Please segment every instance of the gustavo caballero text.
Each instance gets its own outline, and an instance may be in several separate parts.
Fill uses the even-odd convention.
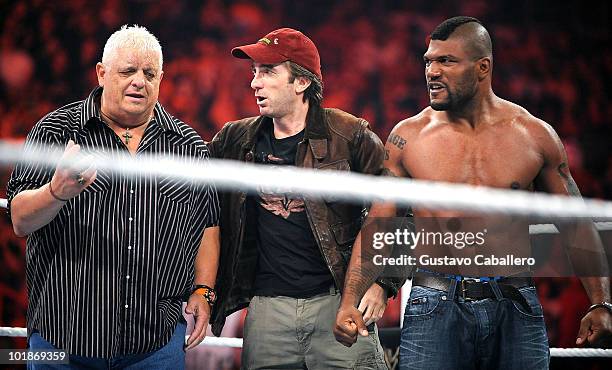
[[[435,257],[425,254],[418,256],[404,255],[389,257],[385,257],[381,255],[375,255],[373,258],[373,263],[378,266],[473,266],[535,266],[535,259],[532,257],[517,257],[512,254],[502,255],[502,256],[478,254],[472,257],[453,257],[449,256]]]

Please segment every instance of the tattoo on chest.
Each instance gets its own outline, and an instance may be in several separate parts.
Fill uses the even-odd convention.
[[[570,195],[575,196],[581,196],[580,192],[577,185],[571,176],[567,163],[563,162],[558,167],[558,171],[559,175],[563,178],[566,184],[566,187]]]
[[[406,140],[400,136],[395,134],[391,134],[387,140],[400,149],[404,149],[403,148],[406,142]]]

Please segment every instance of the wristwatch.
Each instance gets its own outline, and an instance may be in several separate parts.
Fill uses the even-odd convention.
[[[587,312],[589,312],[597,308],[603,308],[607,309],[612,315],[612,303],[603,301],[605,302],[603,302],[594,304],[590,306]]]
[[[199,285],[194,285],[192,289],[192,294],[198,294],[202,295],[209,304],[211,307],[216,303],[217,297],[216,291],[212,288],[206,285],[201,284]]]

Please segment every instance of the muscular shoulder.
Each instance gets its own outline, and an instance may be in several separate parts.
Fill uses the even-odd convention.
[[[413,137],[417,135],[424,130],[431,124],[435,121],[435,111],[431,107],[427,107],[419,113],[411,117],[405,119],[397,123],[392,130],[390,135],[398,135],[404,137]]]
[[[557,149],[562,144],[554,128],[548,123],[541,119],[536,117],[524,108],[514,103],[504,101],[508,116],[505,121],[509,122],[516,127],[524,130],[539,148],[544,152]]]

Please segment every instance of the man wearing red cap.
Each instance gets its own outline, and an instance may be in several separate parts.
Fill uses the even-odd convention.
[[[223,243],[217,284],[220,303],[213,310],[213,332],[219,336],[226,316],[244,307],[249,307],[245,324],[242,366],[249,369],[292,368],[327,369],[336,368],[386,369],[374,322],[383,315],[387,298],[397,293],[399,281],[379,280],[369,288],[358,305],[372,334],[349,349],[339,344],[334,338],[332,330],[353,242],[361,226],[364,205],[343,203],[329,199],[311,198],[295,193],[284,193],[262,188],[255,194],[229,192],[222,195],[221,233]],[[261,115],[227,123],[210,144],[213,157],[259,163],[281,167],[286,165],[325,170],[352,171],[375,175],[382,174],[384,151],[381,141],[369,128],[366,121],[339,110],[322,108],[322,78],[319,54],[313,42],[299,31],[283,28],[270,33],[254,44],[234,48],[231,54],[238,58],[251,60],[253,64],[251,85]]]

